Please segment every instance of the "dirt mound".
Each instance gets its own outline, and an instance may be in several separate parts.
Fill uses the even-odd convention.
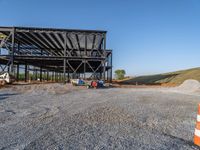
[[[17,92],[24,93],[43,93],[60,94],[65,94],[73,90],[74,88],[76,88],[69,84],[65,84],[53,83],[51,84],[38,84],[26,85],[22,85],[14,86],[12,89]]]
[[[177,86],[177,90],[181,92],[193,93],[200,92],[200,82],[196,80],[190,79],[185,81],[178,87]]]

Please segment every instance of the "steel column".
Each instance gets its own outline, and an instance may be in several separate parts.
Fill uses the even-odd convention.
[[[38,70],[36,68],[35,73],[35,79],[37,82],[38,74]]]
[[[47,81],[49,81],[49,71],[47,69]]]
[[[42,82],[42,67],[40,67],[40,82]]]
[[[86,60],[84,60],[84,81],[86,78]]]
[[[12,35],[12,45],[10,55],[11,55],[10,62],[11,60],[10,69],[11,73],[14,74],[14,62],[13,64],[14,60],[14,56],[15,42],[15,28],[13,28]]]
[[[87,34],[85,32],[85,56],[87,56]],[[84,81],[86,78],[86,60],[84,60]]]
[[[63,64],[64,62],[63,67],[63,82],[66,83],[66,52],[67,46],[66,48],[67,44],[67,36],[68,35],[64,34],[64,57]]]
[[[19,81],[19,64],[17,64],[17,70],[16,81]]]
[[[103,51],[105,59],[103,63],[103,76],[105,82],[106,76],[105,78],[106,67],[105,65],[106,61],[106,50],[105,52],[106,48],[106,34],[104,34],[104,48],[103,46],[104,50],[105,51]]]
[[[110,81],[112,84],[112,66],[113,68],[112,63],[112,61],[113,57],[112,59],[113,56],[111,52],[111,72]]]
[[[24,81],[27,82],[27,64],[25,64],[25,76]]]
[[[69,71],[69,66],[68,68],[68,84],[70,82],[70,78]]]
[[[103,80],[105,81],[106,78],[105,73],[106,71],[105,60],[103,62]]]

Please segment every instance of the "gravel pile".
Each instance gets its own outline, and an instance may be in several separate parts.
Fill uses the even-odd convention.
[[[191,79],[184,81],[178,88],[178,90],[185,92],[196,92],[200,90],[200,85],[199,81]]]
[[[12,90],[19,93],[30,93],[34,94],[34,93],[36,94],[41,93],[60,94],[65,94],[71,91],[76,89],[77,90],[83,89],[85,87],[77,87],[73,86],[70,84],[65,84],[65,85],[61,83],[50,83],[46,84],[38,84],[26,85],[22,85],[14,86],[13,85]]]
[[[200,82],[196,80],[190,79],[185,81],[180,85],[180,86],[172,88],[169,88],[169,91],[174,92],[186,94],[195,95],[200,95]]]
[[[0,149],[25,149],[29,150],[34,149],[98,149],[135,149],[139,150],[150,149],[179,149],[186,150],[199,149],[193,143],[193,137],[195,125],[198,100],[198,96],[171,92],[167,88],[165,93],[157,88],[133,89],[114,88],[108,89],[84,89],[80,90],[74,89],[69,85],[50,84],[44,86],[34,85],[33,87],[21,86],[21,88],[15,87],[7,89],[0,89]],[[68,92],[63,92],[55,94],[52,90],[61,90],[64,85]],[[22,93],[23,89],[27,92]]]

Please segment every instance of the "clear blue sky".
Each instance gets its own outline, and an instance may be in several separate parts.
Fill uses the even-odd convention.
[[[1,11],[0,20],[0,26],[25,26],[69,28],[108,30],[107,48],[113,49],[114,56],[113,61],[114,69],[121,68],[125,69],[128,75],[134,75],[151,74],[171,71],[200,66],[200,0],[70,0],[0,0],[0,7]]]

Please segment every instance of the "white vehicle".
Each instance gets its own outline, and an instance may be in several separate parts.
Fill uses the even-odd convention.
[[[15,81],[14,76],[11,75],[7,72],[2,72],[4,73],[0,73],[0,85],[10,84],[11,83]]]

